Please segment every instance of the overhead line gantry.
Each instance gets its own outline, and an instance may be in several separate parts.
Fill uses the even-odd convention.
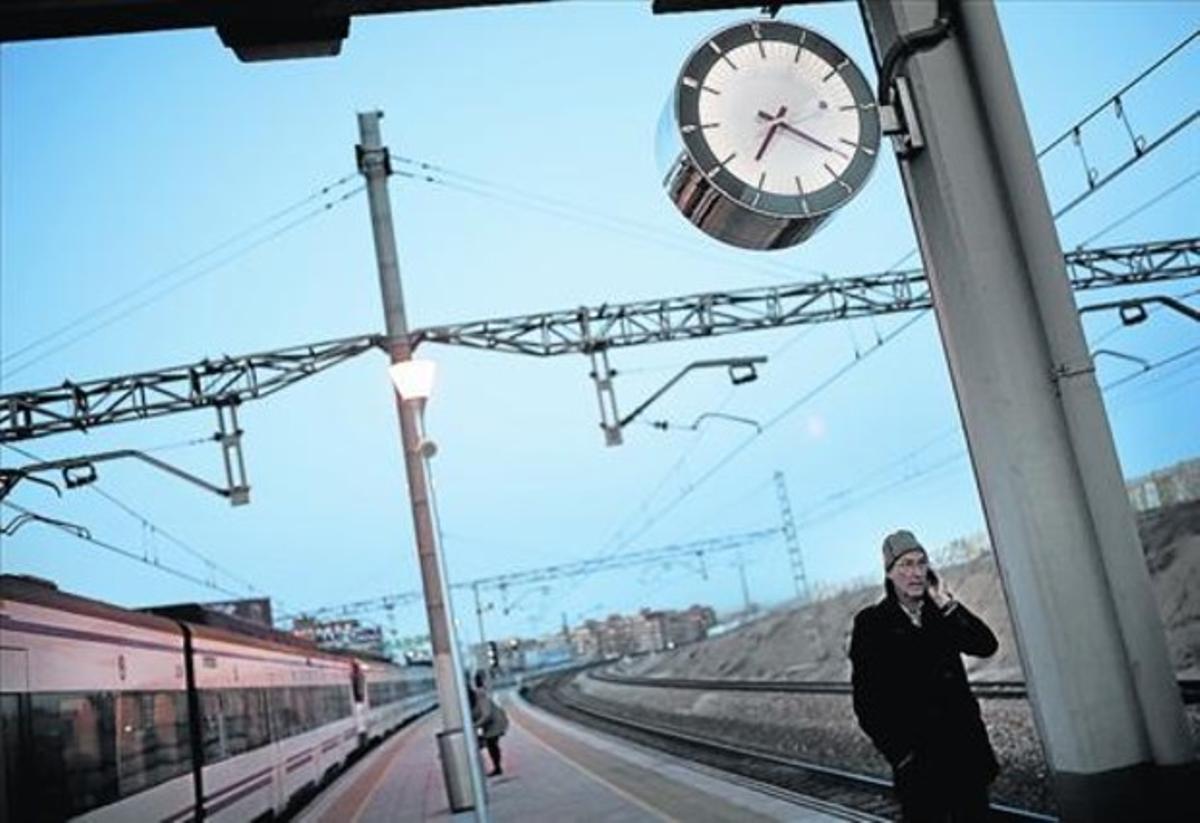
[[[933,305],[929,287],[921,268],[899,271],[597,306],[417,329],[410,334],[412,344],[435,343],[538,356],[573,353],[592,354],[614,348],[922,310]],[[77,383],[67,380],[61,386],[0,394],[0,443],[12,443],[59,433],[204,408],[231,409],[244,402],[267,397],[292,384],[388,343],[386,337],[377,333],[243,356],[206,359],[187,365]],[[1081,291],[1172,281],[1200,276],[1200,237],[1071,251],[1065,257],[1072,288]]]

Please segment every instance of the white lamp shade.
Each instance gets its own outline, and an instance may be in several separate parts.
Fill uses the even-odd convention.
[[[436,368],[435,362],[430,360],[415,359],[394,364],[389,367],[389,375],[397,392],[403,400],[427,400],[432,392]]]

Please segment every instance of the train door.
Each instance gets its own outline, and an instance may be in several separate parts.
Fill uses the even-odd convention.
[[[24,773],[30,760],[27,755],[30,736],[27,726],[29,681],[28,676],[28,651],[16,648],[0,648],[0,819],[16,821],[28,818],[32,810],[25,808],[26,792],[20,790],[30,785],[30,776]]]

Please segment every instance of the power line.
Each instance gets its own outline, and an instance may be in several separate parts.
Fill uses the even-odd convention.
[[[332,209],[363,191],[366,186],[361,186],[324,203],[229,254],[193,272],[106,319],[93,324],[59,344],[46,350],[16,367],[5,370],[4,376],[11,377],[153,303],[158,301],[200,278],[225,266],[237,259]],[[101,307],[87,313],[4,358],[8,360],[59,337],[93,316],[98,316],[161,284],[164,277],[160,276],[144,283]],[[212,252],[230,244],[226,242],[192,260],[198,260],[210,256]],[[171,270],[171,277],[186,270],[190,262]],[[292,206],[278,214],[290,213],[296,206]],[[312,200],[311,196],[301,203]]]
[[[1178,361],[1200,352],[1200,344],[1189,348],[1147,365],[1142,370],[1111,382],[1102,387],[1106,392],[1135,380],[1143,377],[1154,370]]]
[[[179,548],[201,561],[211,570],[219,571],[228,578],[242,585],[252,592],[265,593],[262,589],[217,563],[206,555],[151,521],[148,517],[137,511],[114,495],[100,488],[96,483],[91,483],[88,488],[120,509],[154,534],[161,535]],[[43,462],[45,458],[25,449],[7,443],[1,444],[32,460]]]
[[[1178,181],[1128,212],[1099,231],[1077,244],[1076,249],[1082,249],[1094,241],[1155,205],[1167,197],[1185,186],[1200,177],[1200,170],[1197,170],[1182,180]]]
[[[94,537],[88,532],[70,524],[41,518],[30,510],[4,499],[0,504],[26,515],[30,515],[69,534],[77,539],[82,540],[105,550],[192,583],[212,589],[234,597],[240,597],[241,593],[224,587],[212,580],[206,580],[184,571],[148,558],[133,551]]]
[[[392,159],[398,163],[410,165],[420,169],[422,173],[394,171],[395,175],[418,182],[439,186],[537,212],[568,221],[669,248],[716,262],[726,262],[709,251],[685,241],[664,234],[664,228],[582,207],[564,200],[527,191],[427,162],[393,155]],[[752,269],[776,279],[789,280],[800,274],[823,276],[825,272],[777,263],[763,264],[747,264],[744,260],[735,264],[741,270]],[[428,172],[439,172],[441,176]]]

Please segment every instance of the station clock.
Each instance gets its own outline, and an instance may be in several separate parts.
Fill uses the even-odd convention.
[[[881,137],[879,112],[867,79],[846,53],[828,39],[809,28],[782,21],[756,20],[734,24],[712,34],[692,51],[678,76],[658,139],[671,141],[665,151],[670,165],[663,180],[669,198],[689,221],[719,240],[746,249],[788,248],[808,238],[836,211],[862,190],[876,162]]]

